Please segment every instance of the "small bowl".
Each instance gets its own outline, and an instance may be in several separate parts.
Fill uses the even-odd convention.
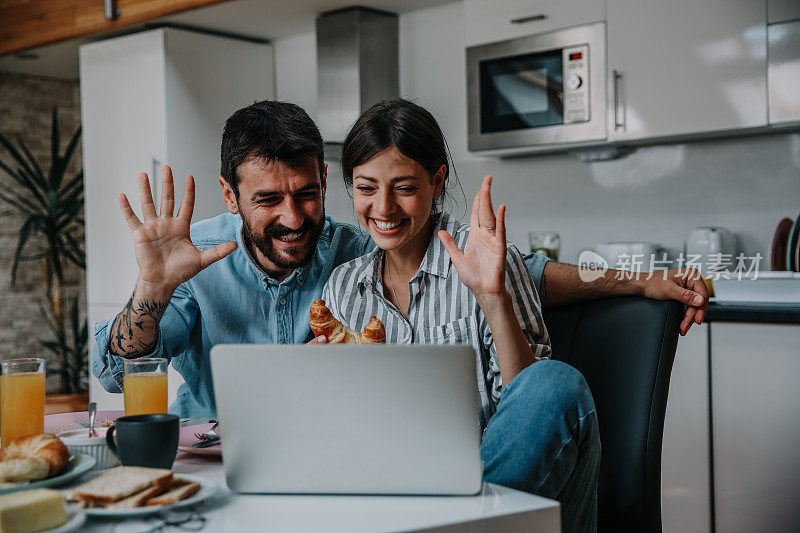
[[[96,428],[97,437],[88,437],[88,430],[84,429],[78,429],[65,431],[61,432],[57,435],[67,447],[71,453],[81,453],[89,455],[95,458],[97,462],[92,470],[96,470],[110,468],[120,463],[106,443],[105,433],[107,428]]]

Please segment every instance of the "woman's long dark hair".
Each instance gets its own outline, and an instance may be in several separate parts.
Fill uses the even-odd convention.
[[[442,166],[445,165],[443,188],[443,192],[434,202],[432,209],[435,214],[439,213],[446,195],[451,167],[448,147],[437,121],[428,110],[410,101],[403,99],[381,101],[364,111],[352,127],[343,144],[341,162],[344,180],[348,190],[352,190],[354,168],[365,163],[382,151],[394,146],[405,156],[419,163],[433,178]]]

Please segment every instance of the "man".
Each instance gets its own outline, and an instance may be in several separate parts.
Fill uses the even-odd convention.
[[[93,372],[109,392],[122,392],[123,358],[166,357],[185,380],[169,410],[183,417],[212,416],[216,413],[208,353],[213,345],[223,343],[286,343],[325,342],[321,339],[310,339],[309,309],[335,267],[372,249],[368,237],[351,225],[337,223],[323,213],[328,165],[324,164],[322,140],[316,125],[300,107],[290,103],[263,101],[236,111],[226,122],[222,140],[220,185],[228,213],[190,225],[194,200],[194,179],[187,175],[182,203],[175,217],[172,170],[163,166],[160,215],[156,211],[146,174],[139,175],[143,221],[137,218],[124,194],[119,197],[120,208],[134,236],[139,275],[133,295],[122,311],[112,320],[94,325]],[[689,306],[680,330],[684,335],[694,322],[701,323],[707,307],[707,291],[695,272],[668,271],[668,277],[618,279],[613,270],[591,283],[580,280],[577,266],[555,263],[535,254],[525,259],[545,306],[603,297],[637,294],[659,299],[676,299]],[[294,379],[277,373],[264,379]]]

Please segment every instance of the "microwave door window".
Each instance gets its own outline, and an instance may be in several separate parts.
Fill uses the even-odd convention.
[[[481,132],[486,133],[532,128],[563,123],[562,53],[558,50],[551,52],[482,62],[480,70],[481,96]]]

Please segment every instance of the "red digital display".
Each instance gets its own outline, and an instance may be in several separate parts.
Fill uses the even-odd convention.
[[[571,61],[578,60],[582,59],[582,52],[577,52],[579,53],[575,53],[569,54],[569,60]]]

